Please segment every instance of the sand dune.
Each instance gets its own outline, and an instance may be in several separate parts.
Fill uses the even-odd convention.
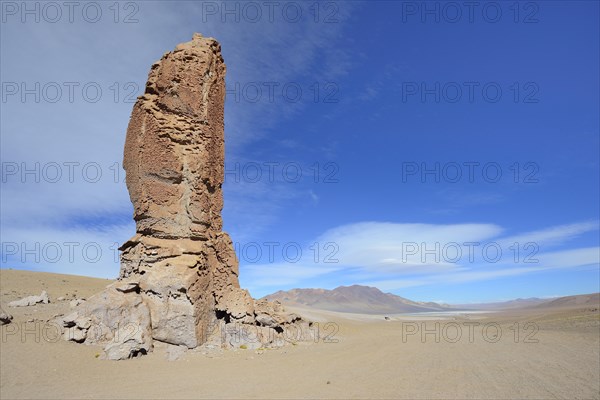
[[[304,307],[295,309],[314,321],[321,335],[318,343],[290,346],[279,350],[189,351],[178,361],[167,361],[164,347],[157,346],[154,352],[138,359],[116,362],[96,359],[99,348],[77,345],[54,339],[48,330],[44,331],[45,321],[54,314],[69,311],[68,301],[56,302],[57,297],[87,297],[105,287],[111,281],[75,276],[6,270],[0,270],[0,306],[14,316],[12,324],[1,326],[0,377],[0,398],[347,398],[479,398],[600,398],[599,310],[588,304],[569,308],[555,307],[483,314],[449,314],[430,319],[394,314],[388,322],[382,315],[325,311]],[[53,302],[24,308],[8,308],[8,302],[30,294],[38,294],[45,289]]]

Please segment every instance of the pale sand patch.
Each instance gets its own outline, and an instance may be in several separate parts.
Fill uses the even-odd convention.
[[[94,358],[102,349],[59,341],[51,343],[44,340],[44,321],[59,312],[69,312],[68,301],[56,303],[57,296],[71,297],[77,290],[77,297],[88,297],[104,288],[111,281],[84,277],[33,272],[0,270],[0,306],[14,316],[13,324],[0,327],[0,398],[361,398],[600,398],[599,313],[591,308],[515,311],[508,313],[456,315],[423,319],[418,316],[392,316],[389,322],[377,316],[292,308],[317,322],[323,337],[332,338],[331,343],[302,344],[279,350],[256,351],[188,351],[177,361],[167,361],[165,346],[158,346],[155,352],[138,359],[119,362],[104,361]],[[53,303],[21,308],[8,308],[7,302],[32,294],[38,294],[46,289]],[[419,333],[402,337],[409,327],[422,327],[432,330],[439,323],[440,341],[436,343],[435,334],[428,334],[423,341]],[[496,322],[503,332],[496,343],[485,341],[482,328]],[[525,343],[526,336],[534,331],[523,329],[529,321],[540,329],[531,339],[537,339],[538,343]],[[462,329],[462,338],[454,343],[449,342],[457,325]],[[28,319],[35,319],[28,327],[37,334],[20,335]],[[468,323],[480,323],[474,328],[472,343],[468,337]],[[488,327],[488,340],[496,333]],[[519,327],[519,338],[515,340],[515,326]],[[17,326],[21,332],[10,335]]]

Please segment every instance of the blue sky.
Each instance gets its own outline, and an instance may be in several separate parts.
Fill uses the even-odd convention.
[[[482,2],[471,10],[461,2],[420,2],[283,2],[271,11],[263,2],[120,2],[117,16],[113,3],[81,3],[73,10],[30,1],[28,14],[20,2],[2,2],[1,44],[2,268],[17,268],[113,278],[119,271],[117,247],[136,231],[121,165],[125,133],[134,97],[142,92],[150,65],[196,32],[219,39],[227,65],[225,227],[235,243],[241,267],[241,284],[258,297],[280,289],[366,284],[413,299],[460,303],[595,292],[600,291],[599,194],[599,6],[597,2],[507,2]]]

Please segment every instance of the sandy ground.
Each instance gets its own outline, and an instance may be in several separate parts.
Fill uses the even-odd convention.
[[[105,287],[110,281],[76,276],[0,270],[0,306],[14,316],[13,324],[0,327],[0,398],[360,398],[417,398],[430,399],[497,398],[507,399],[600,398],[599,312],[597,307],[516,311],[510,313],[472,314],[426,317],[414,316],[376,316],[295,309],[318,323],[322,335],[319,343],[290,346],[283,349],[262,351],[246,350],[201,352],[188,350],[178,361],[167,361],[164,348],[157,347],[153,353],[137,359],[117,362],[97,359],[101,348],[57,341],[45,321],[55,314],[69,311],[68,301],[56,302],[57,297],[88,297]],[[46,289],[53,303],[23,308],[9,308],[7,302],[32,294],[38,294]]]

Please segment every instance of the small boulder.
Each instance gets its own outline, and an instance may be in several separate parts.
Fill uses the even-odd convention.
[[[77,317],[74,321],[75,325],[79,328],[83,330],[86,330],[90,328],[91,326],[92,321],[91,318],[87,317]]]
[[[49,304],[50,300],[46,291],[42,291],[42,293],[38,296],[29,296],[22,299],[10,302],[9,305],[11,307],[22,307],[31,306],[40,303]]]
[[[87,334],[86,330],[82,330],[75,326],[68,328],[64,332],[63,336],[64,340],[69,341],[73,341],[79,343],[81,343],[85,341]]]
[[[0,310],[0,325],[4,325],[9,324],[12,320],[13,319],[12,315]]]

